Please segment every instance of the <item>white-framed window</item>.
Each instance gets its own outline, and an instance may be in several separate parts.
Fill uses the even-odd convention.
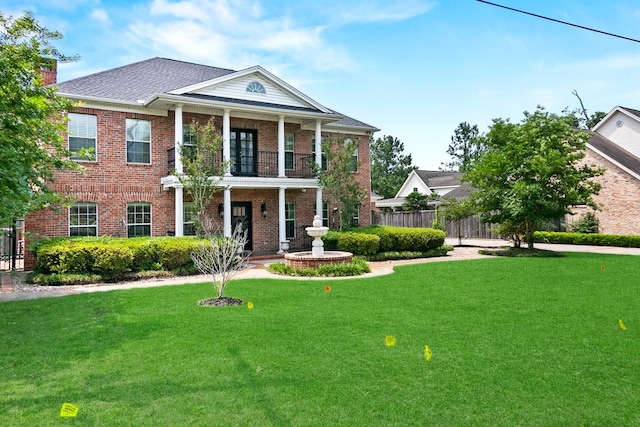
[[[353,217],[352,218],[352,227],[358,227],[360,222],[360,205],[357,205],[355,208],[355,212]]]
[[[82,149],[92,150],[95,159],[96,157],[97,140],[97,119],[95,115],[82,114],[76,113],[69,113],[67,126],[68,140],[68,149],[73,153],[70,159],[80,161],[90,161],[94,159],[76,154]]]
[[[194,202],[183,202],[183,236],[191,236],[196,235],[195,223],[193,219],[195,214],[193,210],[194,208]]]
[[[285,135],[285,169],[289,170],[294,169],[294,133],[287,132]]]
[[[194,126],[198,126],[191,123],[183,123],[183,137],[181,151],[181,156],[186,156],[191,159],[195,159],[195,148],[197,145],[197,132],[193,132],[197,129],[191,128]]]
[[[285,221],[286,239],[294,239],[295,237],[296,211],[295,213],[295,202],[285,202]]]
[[[358,146],[358,140],[351,139],[347,138],[344,142],[345,147],[351,143],[355,143],[355,149],[353,154],[351,170],[353,172],[357,172],[358,170],[358,161],[359,163],[358,151],[359,147]]]
[[[144,202],[127,203],[127,237],[151,236],[151,204]]]
[[[260,83],[256,81],[252,81],[247,85],[246,90],[247,92],[254,93],[265,94],[266,92],[264,86]]]
[[[328,168],[326,155],[324,151],[322,151],[321,154],[321,169],[323,170],[327,170]],[[312,137],[312,152],[315,163],[316,146],[315,141],[315,137],[316,136]],[[322,143],[326,143],[327,139],[326,137],[322,137]]]
[[[76,202],[69,209],[69,236],[97,236],[98,221],[97,208],[97,203],[89,202]]]
[[[325,227],[329,227],[329,205],[328,201],[324,200],[322,202],[322,225]]]
[[[151,164],[151,122],[146,120],[134,119],[126,119],[126,159],[127,163],[134,163]]]

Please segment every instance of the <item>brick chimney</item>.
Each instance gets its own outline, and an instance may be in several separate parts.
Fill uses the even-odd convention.
[[[43,78],[45,86],[50,85],[57,83],[57,60],[50,58],[43,58],[43,59],[40,65],[40,72]]]

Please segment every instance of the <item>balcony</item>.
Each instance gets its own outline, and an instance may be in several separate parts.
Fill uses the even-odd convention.
[[[256,156],[249,156],[238,159],[232,157],[231,174],[234,176],[246,176],[272,178],[278,176],[278,153],[269,151],[257,151]],[[314,155],[310,154],[287,153],[285,160],[285,176],[292,178],[315,178],[313,168]],[[175,148],[167,149],[168,169],[170,175],[175,168]],[[212,161],[218,164],[222,163],[222,153],[218,153]]]

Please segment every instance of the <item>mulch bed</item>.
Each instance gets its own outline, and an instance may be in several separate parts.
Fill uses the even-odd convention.
[[[214,306],[218,307],[223,306],[235,306],[242,305],[243,301],[239,299],[231,297],[223,297],[221,298],[212,298],[199,301],[197,305],[208,306]]]

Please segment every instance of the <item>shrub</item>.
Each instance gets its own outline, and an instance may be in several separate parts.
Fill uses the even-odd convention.
[[[448,251],[452,249],[450,246],[442,246],[442,247],[423,252],[407,251],[399,252],[395,251],[387,252],[382,252],[365,257],[369,261],[380,261],[399,260],[403,260],[425,258],[446,256]]]
[[[285,263],[276,263],[269,265],[268,270],[271,273],[290,276],[315,277],[330,277],[353,276],[361,275],[370,271],[368,264],[364,259],[358,258],[354,258],[351,263],[346,263],[326,265],[321,266],[317,269],[308,268],[296,269],[289,266]]]
[[[522,258],[526,257],[531,258],[564,257],[562,253],[553,251],[538,249],[512,248],[508,248],[506,249],[480,249],[477,253],[485,255]]]
[[[27,275],[27,282],[41,286],[61,286],[82,285],[101,282],[103,277],[93,274],[45,274],[32,272]]]
[[[593,234],[572,233],[554,232],[541,232],[539,231],[534,233],[534,242],[541,243],[571,244],[582,245],[608,246],[623,247],[640,247],[640,236],[630,235]]]
[[[446,233],[442,231],[429,228],[414,228],[383,226],[370,226],[355,230],[356,232],[377,235],[380,239],[379,252],[404,251],[414,251],[423,252],[438,248],[444,244]]]
[[[338,240],[340,233],[336,231],[330,230],[329,230],[326,235],[322,237],[322,239],[324,243],[324,249],[327,250],[338,250]]]
[[[356,255],[372,255],[378,252],[380,238],[377,236],[368,234],[345,232],[343,232],[338,235],[337,250],[350,252]]]
[[[30,246],[37,259],[37,272],[47,274],[98,274],[113,279],[129,271],[168,270],[179,270],[183,273],[194,270],[190,254],[200,240],[190,237],[179,238],[171,237],[144,238],[77,237],[64,238],[43,239]]]
[[[572,233],[580,233],[589,234],[598,233],[599,229],[599,221],[593,212],[588,212],[578,220],[569,223],[569,228]]]

